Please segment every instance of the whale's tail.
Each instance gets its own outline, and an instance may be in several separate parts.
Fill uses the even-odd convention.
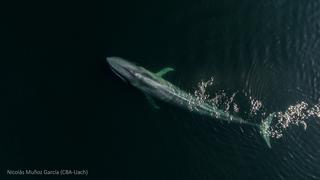
[[[274,113],[273,113],[268,116],[268,117],[263,120],[259,126],[260,133],[263,138],[267,144],[267,145],[270,149],[271,147],[270,139],[269,128],[274,117]]]

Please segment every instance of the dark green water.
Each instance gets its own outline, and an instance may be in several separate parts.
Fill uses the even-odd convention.
[[[10,63],[6,83],[5,112],[1,127],[1,176],[9,168],[77,168],[88,169],[90,176],[105,179],[239,179],[291,179],[320,179],[320,119],[312,116],[306,120],[308,126],[306,130],[299,126],[290,126],[285,130],[282,138],[272,140],[272,150],[266,146],[257,129],[243,125],[221,122],[215,119],[206,118],[158,101],[161,110],[154,111],[141,92],[122,81],[112,73],[105,61],[106,56],[121,56],[155,72],[164,67],[174,67],[176,71],[165,76],[167,80],[191,93],[195,90],[198,82],[214,76],[215,84],[208,93],[212,95],[222,90],[230,94],[238,92],[236,97],[242,118],[259,123],[265,115],[250,116],[249,97],[261,100],[265,114],[285,111],[288,107],[302,101],[312,105],[318,104],[320,83],[320,3],[316,1],[296,1],[275,0],[265,1],[201,0],[197,1],[110,1],[86,4],[78,3],[29,3],[9,6],[15,10],[4,23],[5,58]]]

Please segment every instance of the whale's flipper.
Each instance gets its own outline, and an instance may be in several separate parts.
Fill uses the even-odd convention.
[[[161,77],[171,71],[174,71],[174,69],[170,67],[166,67],[166,68],[161,69],[159,72],[155,73],[158,77]]]
[[[267,118],[262,121],[259,127],[260,133],[267,144],[268,147],[271,148],[270,137],[269,133],[268,132],[270,126],[275,114],[273,113],[271,114],[267,117]]]
[[[153,101],[155,100],[151,98],[153,97],[148,96],[150,95],[145,94],[146,98],[153,108],[158,110],[159,109],[161,108],[155,103],[157,102]]]

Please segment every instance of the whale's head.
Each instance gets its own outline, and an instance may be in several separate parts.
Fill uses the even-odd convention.
[[[126,82],[131,82],[129,83],[133,84],[145,76],[146,72],[146,70],[145,69],[130,62],[122,58],[118,57],[107,57],[107,61],[110,66],[112,71],[119,77]]]
[[[119,77],[123,80],[126,81],[130,82],[136,78],[137,72],[139,72],[139,67],[138,67],[134,64],[119,57],[107,57],[106,59],[111,68],[112,71]]]
[[[160,98],[166,98],[166,94],[165,93],[171,88],[171,84],[164,80],[161,76],[156,73],[153,73],[144,68],[119,57],[107,57],[106,59],[111,69],[118,77],[140,90],[144,93],[148,95],[156,96]]]
[[[144,92],[151,92],[158,91],[158,89],[162,82],[160,77],[159,77],[147,70],[140,66],[138,66],[122,58],[118,57],[107,57],[107,61],[110,66],[111,70],[119,77],[126,82],[136,87]]]

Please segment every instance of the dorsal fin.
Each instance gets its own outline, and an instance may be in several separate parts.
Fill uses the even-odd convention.
[[[170,67],[167,67],[162,69],[156,73],[155,74],[160,77],[164,76],[166,74],[171,71],[174,71],[174,69]]]

